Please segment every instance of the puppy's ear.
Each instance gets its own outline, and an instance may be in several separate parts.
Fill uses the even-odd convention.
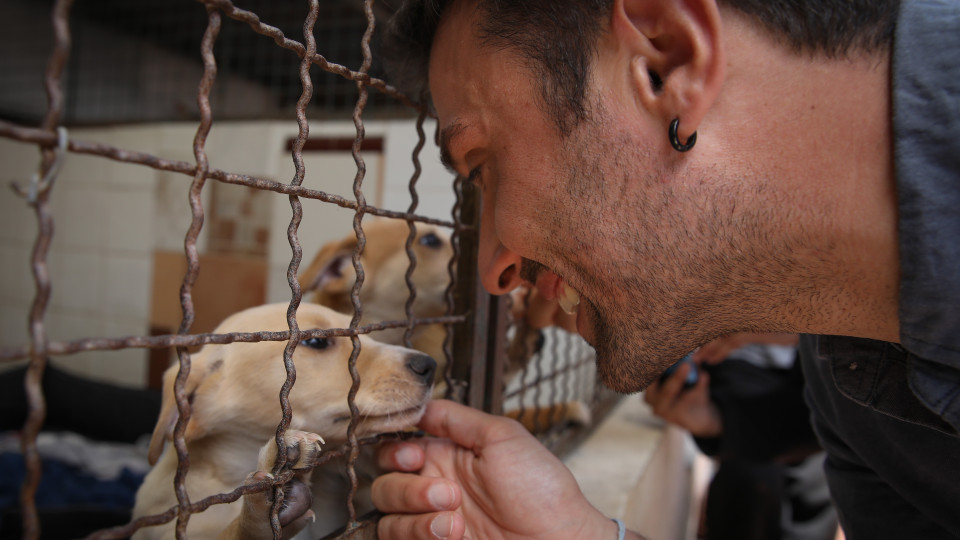
[[[316,291],[317,303],[327,304],[323,300],[339,295],[348,294],[353,285],[354,279],[352,264],[353,252],[356,246],[356,238],[352,237],[340,241],[328,243],[321,248],[305,272],[300,275],[299,280],[303,292]]]
[[[179,364],[174,364],[165,371],[164,375],[162,401],[160,414],[149,444],[148,459],[150,465],[155,465],[161,454],[167,440],[172,440],[179,412],[174,394],[174,385],[179,369]],[[200,350],[191,361],[191,371],[185,384],[184,389],[191,407],[194,405],[196,395],[211,372],[211,363],[203,358],[204,351]],[[194,408],[185,430],[184,437],[186,441],[194,440],[202,436],[205,430]],[[218,368],[223,360],[215,359],[212,364]]]

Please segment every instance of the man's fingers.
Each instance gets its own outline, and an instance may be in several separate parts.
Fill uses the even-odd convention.
[[[682,391],[688,375],[693,367],[689,362],[683,362],[660,386],[661,392],[665,400],[672,402],[679,396]]]
[[[413,472],[419,470],[423,467],[425,460],[425,454],[421,445],[416,441],[404,441],[385,444],[378,450],[378,463],[381,468],[386,470],[393,471]]]
[[[407,515],[399,514],[387,515],[380,519],[378,526],[378,539],[383,540],[434,540],[438,538],[454,540],[459,540],[463,538],[465,531],[465,524],[462,516],[454,512],[440,512],[435,513]]]
[[[381,476],[374,480],[371,490],[371,495],[374,505],[383,513],[422,513],[453,510],[459,507],[461,500],[461,496],[459,488],[456,484],[446,479],[403,473],[390,473]]]
[[[527,433],[520,425],[501,416],[496,416],[447,400],[434,400],[429,403],[425,413],[418,425],[423,430],[437,437],[448,438],[456,444],[471,450],[483,447],[492,439],[500,439],[508,436],[508,432],[502,430],[511,430],[516,429],[520,432]]]
[[[692,359],[697,362],[701,361],[714,364],[724,359],[732,350],[736,348],[731,346],[729,339],[721,337],[714,340],[702,346],[693,354]]]

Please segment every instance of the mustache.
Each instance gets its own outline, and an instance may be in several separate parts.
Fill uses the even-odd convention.
[[[545,266],[538,262],[527,258],[521,258],[521,265],[519,275],[523,280],[532,284],[535,284],[540,273],[547,270]]]

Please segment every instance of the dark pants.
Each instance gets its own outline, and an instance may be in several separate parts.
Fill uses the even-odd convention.
[[[902,350],[886,343],[848,338],[824,337],[804,336],[801,342],[801,357],[807,382],[807,396],[817,433],[828,456],[825,466],[830,489],[838,510],[841,524],[849,540],[943,540],[960,538],[960,438],[944,431],[942,421],[920,405],[906,383],[906,368],[910,360]]]
[[[768,461],[762,462],[737,459],[728,459],[721,462],[708,490],[705,520],[705,539],[713,540],[832,540],[836,533],[837,519],[822,474],[822,453],[795,465],[784,465]]]

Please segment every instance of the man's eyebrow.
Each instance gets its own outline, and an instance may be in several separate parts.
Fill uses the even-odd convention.
[[[451,143],[455,139],[468,127],[463,123],[459,121],[455,121],[442,129],[440,133],[440,155],[441,163],[452,173],[457,174],[453,162],[450,150]]]

